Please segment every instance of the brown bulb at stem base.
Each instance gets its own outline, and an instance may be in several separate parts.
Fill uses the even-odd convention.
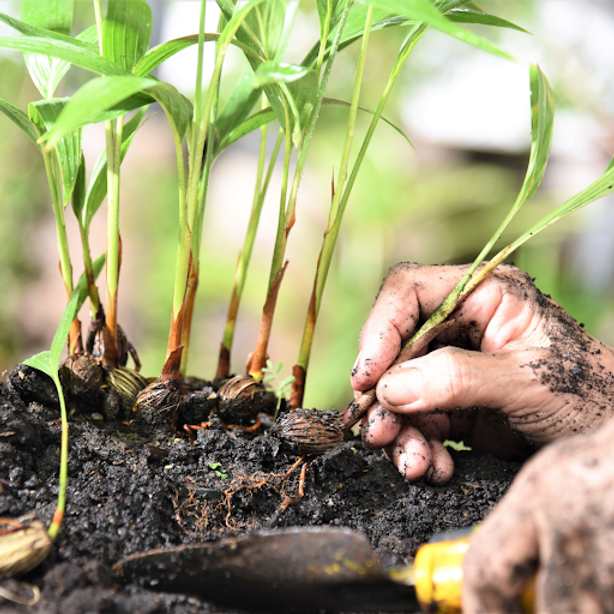
[[[224,383],[218,390],[219,406],[217,415],[225,424],[245,424],[254,419],[265,407],[266,388],[250,376],[235,376]]]
[[[337,412],[314,409],[303,409],[299,408],[283,414],[273,426],[269,429],[268,433],[278,438],[286,448],[298,455],[320,455],[334,448],[342,442],[344,438],[343,424]]]
[[[150,384],[139,393],[132,409],[134,416],[135,412],[141,420],[151,426],[159,427],[162,426],[169,426],[175,422],[177,412],[184,396],[182,388],[177,380],[170,380],[162,381],[158,380]]]
[[[104,381],[105,375],[101,363],[92,354],[86,353],[80,353],[68,356],[60,369],[60,376],[63,387],[73,396],[86,400],[95,398],[100,394]]]

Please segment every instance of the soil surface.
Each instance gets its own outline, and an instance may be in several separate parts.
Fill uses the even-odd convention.
[[[186,594],[157,593],[124,581],[111,568],[125,556],[156,548],[196,543],[286,527],[329,526],[354,528],[366,535],[385,566],[410,562],[417,548],[436,533],[471,526],[482,520],[507,489],[521,465],[467,452],[453,453],[456,467],[453,479],[443,487],[404,480],[381,451],[370,451],[353,435],[332,451],[316,458],[306,470],[305,494],[300,502],[284,506],[297,492],[299,471],[285,475],[298,458],[286,452],[264,426],[252,433],[228,429],[214,416],[208,429],[197,430],[192,443],[186,433],[106,420],[100,414],[71,411],[67,506],[62,530],[47,560],[19,580],[41,587],[40,602],[29,607],[0,600],[0,612],[38,612],[48,614],[139,614],[235,612]],[[42,404],[17,393],[8,383],[0,383],[0,516],[16,518],[32,512],[48,526],[57,502],[60,442],[59,409],[52,403]]]

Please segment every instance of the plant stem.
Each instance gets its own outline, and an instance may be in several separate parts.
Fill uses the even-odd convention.
[[[73,271],[70,256],[68,239],[66,229],[61,183],[61,174],[55,150],[46,154],[42,148],[46,173],[51,194],[52,205],[56,226],[56,233],[60,258],[60,270],[68,302],[72,294],[73,288]],[[68,339],[68,350],[70,354],[81,350],[81,326],[79,321],[76,317],[71,326]]]
[[[119,229],[119,210],[121,147],[123,124],[123,116],[116,119],[105,121],[107,157],[107,235],[106,258],[106,289],[107,287],[105,345],[103,363],[106,367],[114,368],[118,367],[118,357],[117,314],[119,276],[121,264],[121,239]]]
[[[61,440],[60,463],[58,497],[55,511],[51,522],[47,532],[52,539],[56,538],[61,527],[64,515],[66,503],[67,474],[68,456],[68,424],[66,406],[59,379],[54,378],[60,402],[61,422]]]
[[[282,195],[278,228],[276,240],[269,279],[269,294],[266,299],[261,326],[256,348],[248,363],[248,372],[256,379],[262,379],[262,369],[265,365],[266,355],[279,287],[287,264],[284,260],[288,236],[295,222],[296,216],[295,212],[298,192],[309,148],[330,74],[338,49],[351,4],[347,2],[339,21],[337,32],[320,82],[316,98],[300,146],[291,189],[284,212],[283,204],[285,200],[286,188],[286,172],[291,153],[288,149],[288,140],[291,139],[288,103],[284,102],[286,125],[286,154],[284,158],[284,182],[282,186]]]
[[[266,159],[267,126],[262,126],[261,131],[261,140],[256,181],[253,202],[243,247],[239,255],[235,271],[233,287],[221,346],[216,375],[216,379],[229,376],[230,370],[230,359],[236,324],[237,316],[259,222],[262,208],[277,157],[283,140],[284,133],[281,129],[269,162],[269,166],[263,183],[264,168]]]
[[[356,118],[358,99],[372,16],[372,5],[370,5],[361,50],[345,143],[338,180],[329,215],[329,222],[318,259],[315,277],[297,363],[293,368],[295,379],[290,404],[293,409],[302,406],[306,376],[309,363],[315,328],[324,290],[343,216],[353,187],[366,152],[378,123],[403,66],[417,42],[429,27],[424,25],[419,25],[408,35],[392,70],[375,113],[374,113],[346,185],[347,168]]]

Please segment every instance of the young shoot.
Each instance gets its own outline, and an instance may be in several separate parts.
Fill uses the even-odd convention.
[[[277,403],[274,420],[277,420],[280,411],[282,399],[286,399],[286,395],[291,389],[292,385],[295,380],[295,376],[291,375],[286,377],[282,380],[279,379],[279,374],[283,366],[282,362],[278,360],[275,364],[269,359],[266,360],[266,367],[262,367],[262,371],[265,375],[262,381],[265,385],[276,381],[277,386],[272,386],[271,388],[277,397]]]

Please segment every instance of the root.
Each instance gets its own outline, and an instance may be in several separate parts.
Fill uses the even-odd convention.
[[[238,472],[225,488],[220,488],[219,482],[214,485],[198,483],[186,477],[187,494],[181,502],[178,488],[172,485],[174,492],[171,499],[175,512],[174,518],[186,534],[192,537],[200,537],[208,531],[224,532],[225,529],[235,532],[249,527],[249,521],[241,521],[236,517],[234,500],[240,494],[249,501],[256,491],[266,488],[281,498],[280,508],[284,511],[291,505],[298,503],[304,495],[305,472],[311,461],[305,462],[304,455],[289,467],[284,473],[273,473],[257,472],[249,475],[243,472]],[[200,489],[216,490],[221,496],[221,501],[214,503],[203,499],[199,492]],[[291,478],[301,463],[304,463],[298,479],[297,495],[293,497],[289,494]],[[214,526],[217,516],[218,526]]]

